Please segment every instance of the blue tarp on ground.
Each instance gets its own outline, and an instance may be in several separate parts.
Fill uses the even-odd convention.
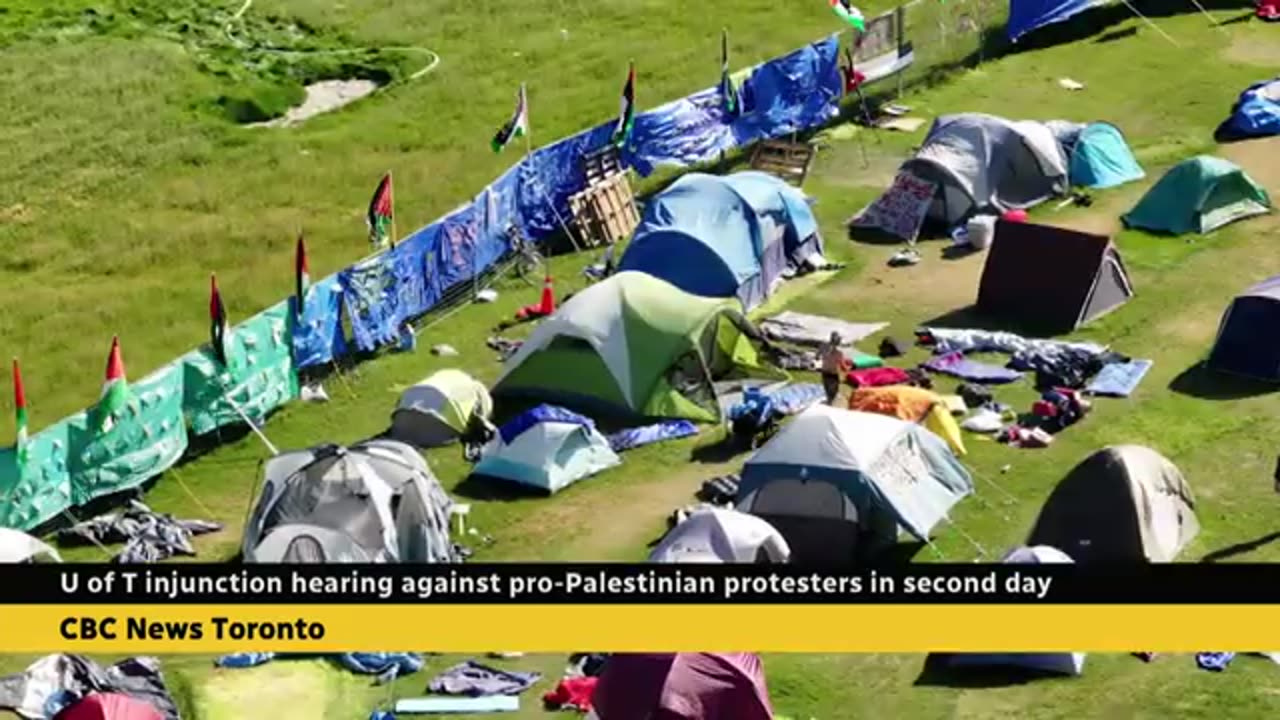
[[[634,235],[618,265],[619,271],[639,271],[661,279],[688,293],[704,297],[738,297],[748,309],[763,300],[768,286],[762,276],[761,256],[764,252],[764,240],[754,210],[722,177],[693,173],[682,177],[647,203]]]
[[[1114,397],[1128,397],[1135,390],[1152,366],[1154,361],[1144,359],[1138,359],[1123,363],[1113,363],[1105,366],[1086,388],[1086,392],[1094,395]]]
[[[305,300],[301,318],[297,317],[295,308],[291,302],[290,312],[296,321],[291,331],[295,364],[299,368],[322,366],[347,353],[346,340],[342,329],[341,314],[342,291],[339,277],[335,274],[312,285]]]
[[[690,420],[669,420],[643,426],[621,430],[607,436],[610,447],[616,452],[620,452],[659,442],[687,437],[697,434],[699,428]]]
[[[1241,94],[1231,110],[1231,115],[1217,128],[1216,137],[1220,140],[1231,140],[1280,135],[1280,77],[1252,85]]]
[[[1011,0],[1008,20],[1006,26],[1006,32],[1010,42],[1015,42],[1024,35],[1044,26],[1064,21],[1091,8],[1104,4],[1104,0]]]
[[[526,431],[536,425],[547,422],[574,424],[589,428],[594,428],[594,422],[589,418],[561,407],[547,404],[541,404],[516,416],[502,425],[498,430],[503,443],[509,444]]]
[[[1099,122],[1088,125],[1080,132],[1072,149],[1068,168],[1070,183],[1074,186],[1098,189],[1107,188],[1142,179],[1145,175],[1119,129],[1108,123]]]

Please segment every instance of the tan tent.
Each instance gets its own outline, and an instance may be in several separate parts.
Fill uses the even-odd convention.
[[[1167,459],[1149,448],[1132,445],[1105,447],[1077,465],[1057,486],[1046,502],[1028,539],[1027,546],[1046,545],[1062,550],[1080,565],[1095,562],[1170,562],[1195,536],[1199,530],[1191,489],[1180,471]]]

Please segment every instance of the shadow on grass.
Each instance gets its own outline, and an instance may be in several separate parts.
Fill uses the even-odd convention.
[[[1176,393],[1205,400],[1232,400],[1253,397],[1272,393],[1280,389],[1280,385],[1243,377],[1214,372],[1210,370],[1201,362],[1181,372],[1169,385],[1169,389]]]
[[[494,502],[512,502],[550,497],[548,492],[503,479],[472,473],[454,488],[454,494],[473,501]]]
[[[1235,556],[1251,552],[1280,539],[1280,530],[1249,541],[1229,546],[1209,553],[1200,559],[1202,563],[1214,563]]]
[[[1011,687],[1041,680],[1062,679],[1062,675],[1034,669],[1009,666],[977,666],[953,667],[948,664],[953,654],[934,653],[927,657],[917,678],[913,684],[918,687],[945,687],[959,689],[977,689]]]
[[[980,312],[975,304],[960,308],[957,308],[919,323],[917,327],[933,327],[941,329],[968,329],[1014,333],[1026,337],[1052,337],[1044,334],[1045,326],[1034,321],[999,318]]]

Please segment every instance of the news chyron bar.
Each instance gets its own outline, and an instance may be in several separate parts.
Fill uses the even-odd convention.
[[[1280,566],[1232,564],[1173,564],[1110,568],[1067,565],[929,565],[848,572],[765,565],[483,564],[447,565],[208,565],[144,566],[72,565],[10,566],[0,598],[0,632],[6,652],[93,652],[146,653],[260,651],[293,652],[343,652],[366,647],[428,648],[440,652],[477,652],[499,647],[534,652],[574,652],[586,647],[624,651],[703,650],[714,648],[817,652],[1038,651],[1194,651],[1209,647],[1280,647],[1275,605],[1280,602]]]

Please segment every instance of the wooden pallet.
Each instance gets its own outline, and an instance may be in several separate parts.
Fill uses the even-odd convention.
[[[575,235],[588,247],[592,247],[614,243],[629,237],[639,222],[639,218],[629,180],[625,174],[618,173],[592,185],[569,198]]]
[[[611,146],[583,156],[582,160],[585,177],[588,186],[593,186],[609,179],[623,172],[622,164],[617,149]]]
[[[774,140],[760,142],[754,150],[751,161],[751,168],[775,175],[796,186],[801,186],[807,176],[815,154],[814,148],[810,144]]]

